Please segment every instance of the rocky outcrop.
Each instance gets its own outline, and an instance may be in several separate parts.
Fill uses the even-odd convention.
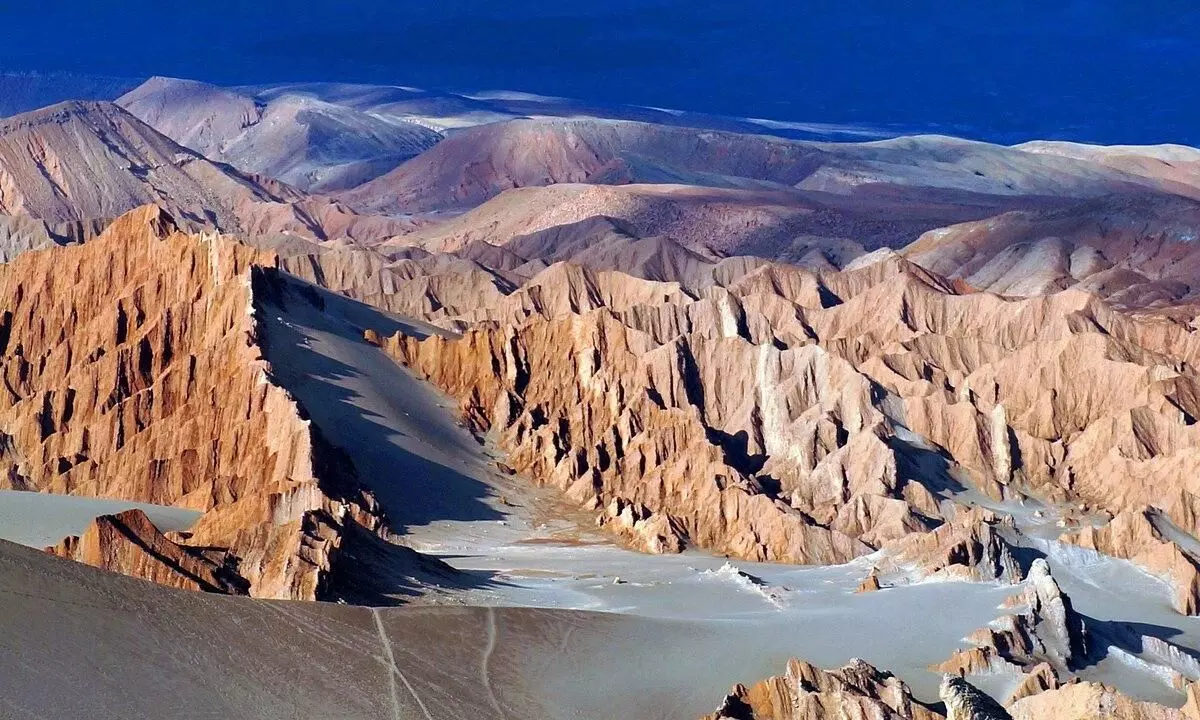
[[[1074,610],[1069,597],[1064,593],[1051,575],[1048,563],[1040,558],[1034,561],[1026,579],[1024,601],[1027,607],[1023,617],[1032,619],[1032,631],[1042,647],[1033,654],[1042,655],[1053,667],[1066,669],[1078,664],[1088,656],[1088,632],[1083,620]]]
[[[234,569],[235,558],[225,550],[194,548],[176,543],[162,534],[141,510],[130,510],[118,514],[99,516],[86,528],[82,535],[69,537],[47,550],[55,555],[107,570],[137,577],[164,585],[191,590],[244,595],[248,589],[246,582]]]
[[[884,554],[878,565],[885,572],[899,575],[909,580],[943,580],[1019,582],[1022,578],[1022,570],[1014,557],[1012,548],[999,532],[1005,521],[988,511],[976,508],[959,510],[951,520],[928,532],[910,534],[885,545]]]
[[[1089,657],[1089,632],[1082,617],[1073,609],[1070,599],[1061,589],[1053,577],[1045,560],[1040,558],[1034,561],[1027,575],[1023,591],[1009,599],[1008,605],[1017,608],[1017,612],[1002,616],[991,625],[972,633],[969,639],[977,646],[956,652],[950,659],[930,669],[952,674],[1018,673],[1023,677],[1009,699],[1010,703],[1025,696],[1059,686],[1067,680],[1070,672],[1084,665]]]
[[[889,720],[941,720],[943,716],[916,701],[902,681],[857,659],[837,670],[823,670],[792,658],[784,675],[769,678],[751,686],[737,685],[714,713],[703,720],[825,720],[829,718],[853,718]],[[1005,708],[956,673],[944,676],[938,693],[947,713],[944,720],[1094,720],[1102,717],[1117,720],[1196,720],[1200,717],[1197,684],[1188,685],[1185,704],[1181,709],[1132,699],[1105,685],[1085,681],[1058,686],[1049,674],[1033,673]]]
[[[800,660],[790,659],[784,675],[769,678],[749,687],[737,685],[714,714],[706,716],[704,720],[823,720],[827,718],[876,718],[890,720],[940,720],[941,716],[916,701],[905,684],[894,676],[857,659],[839,669],[826,671]]]
[[[878,569],[873,566],[871,570],[868,574],[859,584],[855,592],[857,593],[874,592],[883,589],[879,578]]]
[[[960,677],[945,675],[939,690],[939,696],[945,704],[947,712],[946,720],[1013,720],[1008,712],[991,698]]]
[[[1056,672],[1052,666],[1047,663],[1041,663],[1025,674],[1022,680],[1010,694],[1007,700],[1009,705],[1024,698],[1059,687],[1060,681]]]
[[[6,438],[0,458],[0,483],[8,488],[126,499],[198,509],[205,513],[174,549],[143,525],[124,518],[120,542],[112,519],[62,549],[161,580],[189,556],[222,554],[227,588],[238,587],[257,597],[314,599],[334,592],[328,581],[351,525],[370,533],[381,531],[383,521],[372,497],[358,487],[351,464],[326,443],[286,391],[274,384],[258,343],[255,293],[263,290],[257,264],[273,265],[274,257],[218,236],[187,236],[157,207],[145,207],[121,217],[99,238],[83,245],[24,254],[0,269],[0,375],[0,429]],[[152,562],[133,547],[149,547],[166,562]],[[190,580],[178,576],[168,584],[186,585]]]
[[[1072,543],[1113,556],[1128,559],[1170,581],[1174,589],[1173,604],[1179,612],[1189,615],[1200,613],[1200,571],[1195,557],[1162,532],[1153,519],[1162,517],[1160,513],[1150,508],[1139,510],[1127,510],[1119,513],[1108,523],[1100,527],[1089,526],[1065,538]],[[1195,525],[1190,523],[1191,532],[1195,532]]]
[[[1012,704],[1010,708],[1012,720],[1042,720],[1049,717],[1058,720],[1091,720],[1095,718],[1109,718],[1113,720],[1197,720],[1200,716],[1200,704],[1197,700],[1197,688],[1195,684],[1188,686],[1186,704],[1180,709],[1154,703],[1135,700],[1105,685],[1089,682],[1081,682],[1029,696]]]

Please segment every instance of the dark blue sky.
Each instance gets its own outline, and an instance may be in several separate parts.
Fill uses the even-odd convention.
[[[309,2],[163,1],[0,0],[0,70],[53,70],[120,75],[165,74],[228,83],[286,80],[335,80],[392,83],[451,89],[513,89],[614,103],[634,103],[791,120],[902,125],[1004,141],[1049,137],[1111,142],[1181,142],[1200,145],[1200,9],[1185,0],[1034,2],[963,0],[710,1],[706,0],[507,0],[313,0]]]

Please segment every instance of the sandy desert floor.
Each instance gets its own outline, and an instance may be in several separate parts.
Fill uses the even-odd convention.
[[[80,534],[95,517],[135,508],[143,510],[162,532],[186,530],[202,515],[199,511],[114,499],[58,495],[43,493],[0,490],[0,539],[37,548],[53,545],[65,537]]]

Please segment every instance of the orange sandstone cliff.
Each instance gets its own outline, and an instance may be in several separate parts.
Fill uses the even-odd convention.
[[[183,572],[192,547],[225,553],[221,582],[202,581],[217,589],[240,589],[258,597],[314,599],[330,592],[329,577],[352,525],[374,533],[383,526],[373,498],[357,486],[351,464],[328,447],[289,394],[273,383],[257,339],[254,292],[261,282],[255,263],[272,264],[274,257],[220,237],[182,235],[163,211],[147,206],[123,216],[98,239],[81,246],[25,254],[0,269],[0,350],[3,378],[0,406],[2,485],[8,488],[127,499],[198,509],[205,514],[179,542],[187,547],[162,551],[167,541],[129,517],[104,520],[62,552],[109,568],[162,580],[171,572]],[[147,546],[167,564],[147,562],[145,553],[111,548],[127,541]],[[176,578],[166,583],[187,586],[191,581]],[[119,529],[128,540],[113,541]]]

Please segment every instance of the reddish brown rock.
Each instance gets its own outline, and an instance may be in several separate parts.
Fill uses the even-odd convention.
[[[1114,720],[1197,720],[1200,716],[1196,700],[1196,684],[1188,686],[1188,700],[1184,707],[1178,709],[1149,702],[1137,701],[1105,685],[1089,682],[1071,684],[1031,695],[1012,704],[1010,709],[1013,720],[1041,720],[1048,717],[1057,720],[1092,720],[1096,718],[1110,718]]]
[[[856,593],[872,592],[880,590],[881,586],[877,568],[873,567],[868,574],[860,583],[856,589]]]
[[[336,457],[286,391],[274,384],[257,342],[254,294],[262,282],[255,263],[271,266],[274,257],[220,237],[182,235],[163,211],[149,206],[123,216],[97,239],[84,245],[25,254],[0,269],[0,352],[4,391],[0,395],[0,424],[6,437],[1,462],[5,487],[134,500],[204,510],[184,545],[228,551],[232,569],[254,596],[311,599],[324,595],[348,525],[360,525],[369,533],[383,526],[372,497],[357,487],[351,465]],[[161,572],[160,566],[137,562],[120,568]]]
[[[714,714],[706,716],[705,720],[824,720],[828,718],[886,718],[890,720],[939,720],[943,717],[913,699],[907,686],[897,678],[860,660],[854,660],[842,668],[827,671],[793,658],[787,663],[786,674],[766,679],[749,687],[737,685]]]
[[[220,550],[207,552],[176,543],[164,536],[141,510],[130,510],[118,514],[99,516],[86,529],[82,535],[69,537],[47,550],[53,554],[107,570],[137,577],[161,584],[184,589],[242,595],[247,591],[246,582],[225,564],[235,559]]]

